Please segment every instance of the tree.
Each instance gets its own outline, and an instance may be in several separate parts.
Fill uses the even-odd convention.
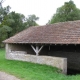
[[[8,37],[8,34],[7,33],[11,31],[11,28],[10,27],[3,24],[3,23],[5,16],[7,16],[9,12],[10,8],[10,6],[5,7],[3,8],[2,4],[4,1],[5,0],[0,0],[0,48],[2,44],[2,41]]]
[[[51,19],[50,21],[49,19],[49,24],[55,23],[58,22],[62,22],[69,21],[80,20],[80,9],[78,9],[72,0],[68,1],[70,2],[65,2],[63,6],[59,7],[56,12],[57,13],[53,15]]]
[[[35,22],[40,18],[35,16],[37,15],[32,14],[34,15],[28,15],[28,18],[26,18],[26,22],[24,24],[26,28],[33,26],[37,26],[38,24]]]
[[[2,4],[4,0],[1,0],[0,3],[0,24],[2,22],[4,18],[10,11],[11,7],[9,6],[3,8],[2,5]]]
[[[0,8],[2,8],[2,4],[4,0],[0,0]]]
[[[21,31],[25,28],[23,24],[24,24],[25,16],[23,14],[17,13],[16,13],[12,11],[12,12],[7,15],[4,20],[4,24],[5,24],[11,27],[12,29],[11,34],[10,32],[11,35],[9,36],[12,36],[17,33]],[[5,20],[6,20],[6,21],[5,22]]]
[[[38,24],[36,22],[39,18],[34,15],[29,15],[28,18],[24,18],[26,17],[24,15],[19,13],[15,13],[14,11],[10,12],[10,6],[4,7],[2,6],[3,0],[1,0],[0,3],[0,48],[2,44],[3,46],[2,41],[5,40],[7,38],[11,37],[12,36],[26,28],[30,27],[31,26],[35,26]]]

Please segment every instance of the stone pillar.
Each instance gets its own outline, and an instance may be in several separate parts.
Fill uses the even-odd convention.
[[[6,46],[6,53],[5,56],[7,60],[9,57],[9,55],[11,51],[10,44],[6,44],[5,48]]]

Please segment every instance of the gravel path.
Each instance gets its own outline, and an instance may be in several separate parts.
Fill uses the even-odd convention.
[[[0,80],[21,80],[12,75],[6,74],[8,73],[2,72],[0,70]]]

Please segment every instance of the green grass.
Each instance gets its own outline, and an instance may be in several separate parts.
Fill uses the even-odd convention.
[[[80,75],[73,76],[75,75],[71,76],[67,76],[63,74],[59,73],[59,69],[55,68],[50,66],[37,64],[26,62],[19,61],[7,60],[5,58],[5,50],[4,49],[0,49],[0,71],[4,71],[10,74],[14,75],[22,80],[80,80]]]

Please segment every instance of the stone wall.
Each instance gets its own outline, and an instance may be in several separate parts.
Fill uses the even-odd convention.
[[[15,60],[27,61],[41,64],[45,64],[53,66],[61,69],[62,71],[62,73],[67,73],[67,59],[66,58],[52,57],[48,56],[44,56],[44,55],[48,54],[48,46],[43,47],[42,51],[40,53],[41,56],[36,56],[34,51],[32,50],[31,46],[27,44],[28,45],[23,44],[25,45],[21,44],[6,44],[6,59]]]
[[[67,58],[67,68],[72,69],[80,70],[80,45],[44,45],[44,46],[39,54],[41,56],[49,56],[56,57]],[[6,44],[6,58],[8,59],[10,55],[8,54],[12,51],[23,51],[26,53],[24,54],[30,54],[35,55],[35,53],[31,47],[30,44]],[[14,54],[16,55],[15,52]],[[22,53],[24,52],[20,52]]]
[[[18,60],[31,62],[35,63],[44,64],[50,65],[54,67],[56,67],[62,70],[62,73],[66,74],[67,72],[67,59],[65,58],[56,57],[44,56],[39,56],[27,54],[26,53],[25,51],[11,51],[10,53],[9,51],[9,55],[8,53],[7,59],[14,60]]]
[[[80,70],[80,45],[44,45],[44,46],[39,54],[41,56],[45,56],[56,57],[67,58],[67,68],[71,69]],[[6,44],[6,58],[9,58],[10,54],[9,56],[10,51],[23,51],[26,53],[24,54],[30,54],[35,55],[35,53],[31,47],[30,44]],[[20,52],[22,53],[24,52]]]
[[[25,45],[27,44],[6,44],[6,56],[7,56],[9,52],[14,51],[24,51],[28,54],[32,54],[35,55],[35,52],[34,52],[29,44]]]

